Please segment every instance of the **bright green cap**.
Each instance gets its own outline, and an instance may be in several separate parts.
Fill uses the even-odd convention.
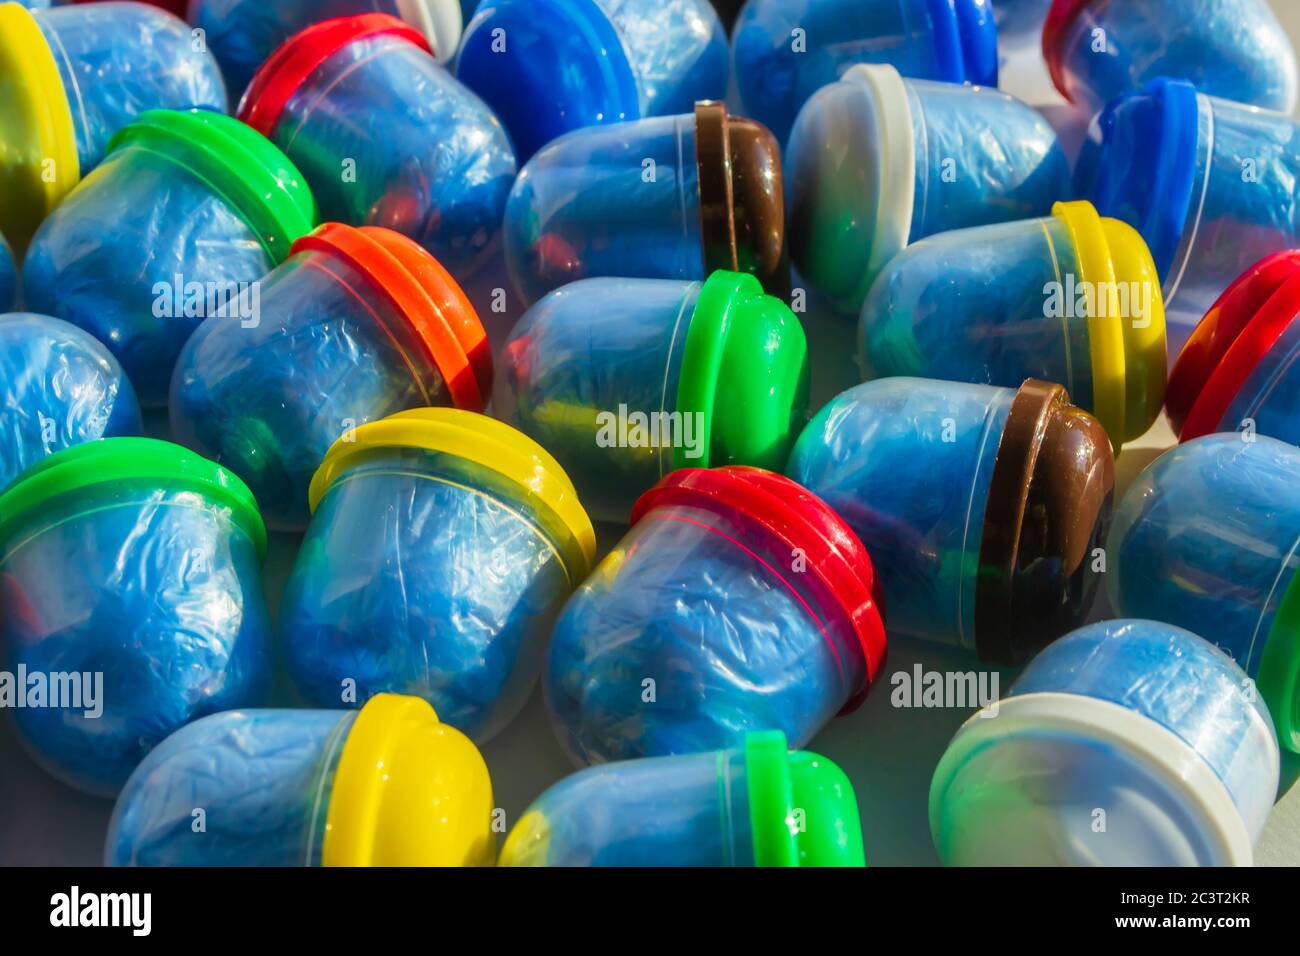
[[[819,755],[802,751],[788,752],[785,735],[778,730],[747,734],[745,744],[746,773],[755,865],[786,867],[857,867],[866,865],[856,796],[848,778],[836,764]]]
[[[1271,625],[1256,678],[1257,687],[1272,716],[1280,744],[1292,753],[1300,753],[1300,575],[1294,575]]]
[[[806,419],[809,394],[809,376],[806,338],[800,322],[781,300],[764,294],[760,282],[751,275],[718,270],[706,280],[698,297],[686,339],[677,397],[677,411],[703,414],[706,454],[700,459],[688,459],[684,447],[675,449],[675,468],[750,465],[781,472]]]
[[[177,445],[149,438],[119,437],[87,442],[56,452],[22,473],[0,497],[0,550],[30,512],[47,507],[53,499],[112,487],[137,486],[191,491],[200,494],[213,503],[230,509],[231,517],[254,541],[260,558],[265,556],[267,534],[252,493],[240,479],[223,467]]]
[[[129,146],[150,151],[184,168],[219,194],[257,234],[268,255],[277,265],[285,260],[293,243],[316,227],[317,207],[304,177],[288,157],[273,143],[241,121],[215,112],[195,109],[186,111],[154,110],[146,112],[115,135],[108,146],[109,153]]]

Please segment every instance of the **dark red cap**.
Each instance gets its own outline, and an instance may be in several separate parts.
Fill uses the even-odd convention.
[[[632,513],[633,525],[653,509],[683,504],[738,518],[770,534],[785,551],[803,553],[807,568],[839,605],[854,630],[865,659],[866,680],[845,707],[845,713],[859,706],[882,669],[887,644],[879,597],[880,589],[868,551],[847,524],[829,505],[802,486],[774,472],[746,466],[729,466],[711,469],[683,469],[671,473],[638,499]]]
[[[1181,442],[1218,432],[1221,420],[1256,367],[1300,313],[1300,250],[1288,250],[1265,257],[1240,276],[1220,297],[1197,326],[1175,362],[1167,389],[1166,406],[1172,425]]]
[[[433,52],[426,37],[412,26],[395,17],[377,13],[324,20],[314,24],[294,35],[277,48],[255,74],[240,103],[237,117],[269,138],[285,106],[305,81],[331,56],[354,41],[384,35],[399,37],[421,48],[432,56]]]
[[[1072,99],[1067,91],[1063,69],[1061,43],[1065,34],[1082,11],[1093,0],[1054,0],[1045,21],[1042,37],[1042,51],[1054,83],[1058,90],[1068,99]]]

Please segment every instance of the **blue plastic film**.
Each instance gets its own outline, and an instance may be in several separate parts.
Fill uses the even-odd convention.
[[[112,135],[147,110],[199,108],[227,112],[227,92],[216,60],[186,22],[150,4],[112,2],[51,8],[34,14],[56,60],[71,110],[82,176],[98,164]]]
[[[12,714],[20,737],[38,762],[66,784],[99,796],[113,796],[147,753],[171,733],[196,718],[227,709],[259,704],[269,685],[270,629],[256,546],[228,512],[189,490],[110,485],[95,487],[77,498],[56,500],[16,528],[0,548],[0,597],[7,612],[0,621],[0,647],[5,647],[8,669],[64,683],[65,675],[82,686],[81,706],[19,707]]]
[[[569,601],[554,628],[544,679],[548,704],[563,746],[581,764],[737,747],[749,730],[781,729],[796,748],[809,740],[852,698],[865,677],[863,655],[843,617],[804,590],[806,574],[789,573],[792,557],[733,519],[692,507],[657,508],[636,524]]]
[[[139,435],[142,430],[141,413],[132,386],[115,359],[100,343],[81,330],[58,319],[26,313],[0,315],[0,406],[5,410],[0,422],[0,492],[25,470],[57,451],[77,444],[106,437]]]
[[[700,284],[662,280],[594,279],[572,284],[546,297],[525,314],[502,351],[494,411],[551,452],[568,473],[589,513],[600,520],[626,522],[637,497],[673,468],[674,452],[670,432],[677,431],[687,455],[704,462],[706,436],[699,415],[667,417],[675,412],[682,358]]]
[[[510,489],[495,473],[462,459],[418,450],[390,451],[368,457],[332,485],[314,516],[281,605],[281,632],[290,674],[307,701],[322,707],[344,707],[344,690],[356,691],[347,701],[359,706],[376,693],[389,692],[424,697],[443,720],[481,743],[499,732],[520,710],[537,681],[549,628],[572,589],[556,545],[539,526],[523,488]]]
[[[304,529],[308,518],[307,490],[312,476],[335,440],[360,425],[409,408],[449,404],[447,387],[422,351],[405,319],[352,266],[328,254],[309,251],[292,256],[261,281],[259,321],[252,325],[217,317],[206,320],[189,340],[177,362],[170,400],[171,426],[175,439],[228,467],[251,487],[269,526],[284,529]]]
[[[105,851],[106,866],[319,866],[335,769],[356,713],[321,710],[247,710],[212,715],[188,725],[166,739],[146,757],[121,792],[111,820]]]

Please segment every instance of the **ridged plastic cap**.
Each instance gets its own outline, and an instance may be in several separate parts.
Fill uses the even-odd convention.
[[[1093,549],[1105,542],[1113,506],[1115,472],[1110,440],[1098,420],[1071,404],[1063,386],[1029,379],[1015,397],[997,452],[983,525],[975,613],[976,648],[983,660],[1014,666],[1081,623],[1096,594],[1099,579],[1092,569]]]
[[[1175,363],[1170,378],[1166,403],[1170,421],[1180,441],[1187,441],[1219,431],[1224,416],[1255,369],[1300,314],[1300,250],[1288,250],[1266,257],[1241,274],[1213,305],[1191,335]]]
[[[675,467],[745,464],[776,470],[782,469],[808,415],[809,375],[806,336],[798,319],[781,300],[765,294],[758,280],[749,274],[719,271],[708,277],[697,298],[684,349],[677,393],[677,412],[702,414],[706,449],[702,460],[689,460],[685,448],[675,449]]]
[[[326,223],[294,243],[290,253],[317,252],[337,257],[370,280],[376,293],[384,296],[406,320],[424,346],[427,356],[446,383],[455,407],[471,411],[482,411],[491,392],[492,360],[486,332],[463,289],[428,251],[406,236],[384,227],[367,226],[356,228],[339,223]]]
[[[232,520],[252,539],[260,558],[266,556],[267,534],[254,497],[245,483],[227,469],[183,447],[160,440],[135,437],[114,437],[83,443],[56,452],[25,471],[0,497],[0,551],[16,528],[31,512],[47,508],[57,499],[76,496],[93,489],[141,487],[191,491],[230,511]]]
[[[456,409],[428,408],[408,410],[361,426],[347,440],[339,439],[332,445],[312,479],[309,490],[309,504],[313,513],[332,484],[360,460],[378,450],[410,448],[437,452],[461,458],[492,471],[518,486],[520,496],[531,502],[549,519],[544,522],[553,539],[573,587],[588,574],[596,553],[595,531],[569,478],[557,461],[531,438],[505,424],[486,416]]]
[[[1052,215],[1065,225],[1072,240],[1079,269],[1078,279],[1094,290],[1094,314],[1088,317],[1093,396],[1092,411],[1105,427],[1116,449],[1146,433],[1159,416],[1164,400],[1168,366],[1165,311],[1159,274],[1145,241],[1132,227],[1118,220],[1100,217],[1090,202],[1057,202]],[[1136,295],[1150,314],[1139,317],[1132,301]]]
[[[55,58],[33,14],[18,3],[1,3],[0,8],[0,198],[0,228],[20,258],[40,222],[79,181],[81,173],[71,108]]]
[[[783,297],[789,294],[790,280],[785,224],[785,205],[780,146],[769,130],[754,120],[728,116],[724,103],[702,102],[695,106],[696,154],[705,273],[721,269],[754,274],[769,292]]]
[[[238,118],[264,135],[270,138],[287,103],[314,72],[336,53],[353,42],[380,36],[392,36],[406,41],[432,55],[432,48],[423,33],[396,17],[378,13],[328,19],[314,24],[294,35],[275,50],[255,74],[239,105]]]
[[[684,505],[712,511],[740,520],[774,539],[782,553],[800,553],[805,556],[807,572],[816,578],[841,611],[855,633],[865,661],[863,685],[851,690],[845,713],[859,706],[883,667],[886,648],[880,585],[868,552],[847,524],[821,499],[793,481],[778,474],[751,467],[728,467],[712,469],[683,469],[670,473],[635,502],[631,522],[635,524],[656,508]]]
[[[492,829],[494,803],[487,765],[473,743],[459,731],[440,722],[433,708],[421,698],[382,693],[368,701],[357,716],[342,749],[333,782],[322,849],[323,866],[375,867],[396,866],[489,866],[495,861],[495,835]]]
[[[316,225],[317,208],[309,187],[297,167],[279,148],[244,122],[207,110],[154,110],[146,112],[111,138],[107,151],[109,155],[130,145],[162,156],[203,181],[225,200],[257,234],[269,257],[277,264],[287,258],[292,244]]]
[[[762,867],[860,867],[866,864],[856,795],[848,778],[841,768],[826,758],[806,751],[789,752],[784,734],[779,731],[747,733],[745,743],[746,776],[755,865]]]

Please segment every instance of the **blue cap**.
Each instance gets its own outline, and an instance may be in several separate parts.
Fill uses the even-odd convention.
[[[1197,91],[1190,82],[1159,77],[1141,89],[1117,96],[1097,117],[1080,162],[1076,180],[1081,193],[1091,200],[1101,215],[1122,220],[1137,229],[1146,241],[1162,280],[1172,267],[1191,208],[1197,167],[1199,112]]]
[[[943,80],[955,83],[969,83],[992,87],[998,86],[998,66],[997,31],[991,4],[986,0],[926,0],[933,31],[937,64]]]
[[[511,137],[521,164],[541,147],[566,132],[594,125],[641,118],[637,80],[619,33],[594,0],[483,0],[465,34],[456,65],[456,76],[492,107]]]

